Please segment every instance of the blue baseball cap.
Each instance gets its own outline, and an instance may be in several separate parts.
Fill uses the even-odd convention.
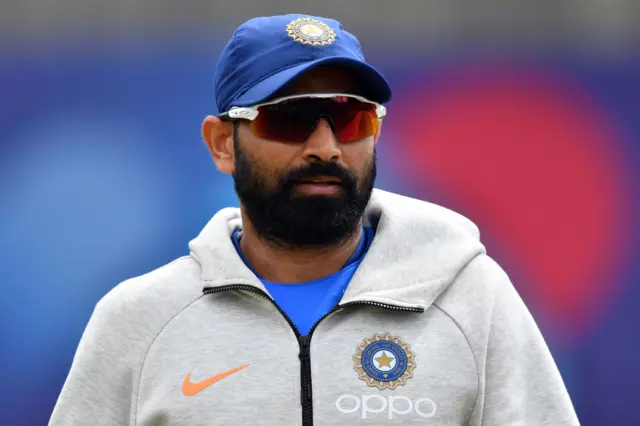
[[[357,38],[345,30],[338,21],[326,18],[299,14],[290,14],[278,16],[253,18],[240,25],[220,54],[215,71],[214,82],[216,101],[219,113],[227,112],[231,107],[243,107],[255,105],[269,100],[278,90],[303,73],[321,65],[332,65],[351,70],[363,84],[363,95],[371,100],[382,104],[390,101],[392,93],[390,86],[380,72],[366,62]]]

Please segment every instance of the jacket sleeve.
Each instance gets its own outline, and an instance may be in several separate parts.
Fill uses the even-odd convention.
[[[486,336],[486,352],[480,357],[484,359],[484,386],[482,411],[478,425],[493,426],[519,425],[554,426],[568,426],[579,425],[575,411],[558,369],[546,344],[532,316],[507,276],[495,263],[492,275],[495,286],[491,285],[494,295],[488,294],[488,304],[491,308],[486,317],[489,324]]]
[[[576,414],[558,369],[535,321],[505,272],[495,261],[485,254],[480,254],[463,268],[435,304],[450,316],[461,330],[473,354],[478,376],[478,385],[476,399],[466,426],[574,426],[579,424]]]
[[[128,323],[123,301],[107,295],[96,306],[82,337],[73,360],[71,368],[49,422],[49,426],[83,426],[88,425],[101,426],[130,425],[132,404],[135,400],[134,395],[137,360],[142,349],[137,338],[135,324]]]

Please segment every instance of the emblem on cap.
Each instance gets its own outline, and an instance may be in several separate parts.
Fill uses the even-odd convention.
[[[353,357],[354,363],[354,370],[358,373],[358,377],[372,387],[376,387],[381,390],[386,389],[394,389],[398,386],[405,385],[408,379],[413,377],[413,372],[416,367],[415,359],[416,355],[411,351],[410,346],[399,339],[387,333],[380,335],[376,334],[368,339],[363,339],[362,343],[356,347],[356,352]]]
[[[335,32],[325,23],[315,19],[306,17],[296,19],[289,23],[286,28],[288,35],[294,40],[303,44],[307,44],[316,46],[320,46],[330,44],[335,40]]]

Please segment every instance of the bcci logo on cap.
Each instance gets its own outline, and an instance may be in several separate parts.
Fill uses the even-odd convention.
[[[375,387],[381,390],[386,389],[394,389],[398,386],[406,384],[407,380],[413,376],[413,372],[416,367],[415,359],[416,355],[411,350],[409,345],[385,332],[382,336],[377,334],[368,339],[363,339],[362,343],[357,346],[356,352],[353,357],[354,363],[354,368],[360,379],[366,382],[368,386]]]
[[[333,43],[335,39],[335,33],[328,25],[318,20],[310,18],[298,18],[287,25],[286,29],[289,36],[294,40],[303,44],[307,44],[311,45],[320,46]]]

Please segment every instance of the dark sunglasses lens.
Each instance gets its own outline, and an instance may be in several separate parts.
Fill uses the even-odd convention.
[[[377,134],[379,126],[379,122],[375,110],[375,106],[371,105],[371,108],[351,108],[345,107],[340,111],[336,111],[331,115],[334,124],[336,137],[343,143],[354,142]]]
[[[258,116],[251,123],[250,127],[253,134],[257,137],[284,142],[303,142],[307,140],[313,131],[319,119],[324,116],[331,121],[337,138],[343,143],[356,141],[376,134],[379,126],[379,120],[376,115],[374,104],[366,103],[350,98],[345,102],[335,102],[330,100],[303,98],[283,102],[278,104],[258,107]]]
[[[305,105],[300,102],[288,101],[280,104],[263,106],[258,108],[258,116],[252,122],[250,127],[254,135],[266,139],[285,142],[303,142],[308,139],[317,121],[317,115],[311,109],[314,105]]]

